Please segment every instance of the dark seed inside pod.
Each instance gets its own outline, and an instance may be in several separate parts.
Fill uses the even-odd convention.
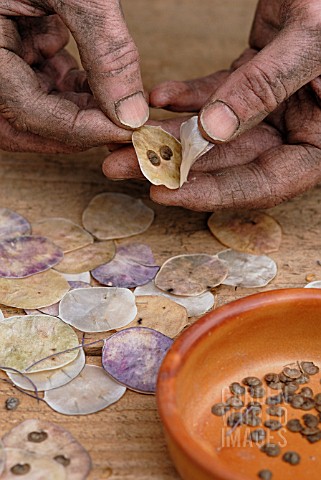
[[[312,362],[301,362],[300,365],[302,371],[309,375],[314,375],[318,373],[319,373],[319,367],[317,366]]]
[[[30,432],[27,437],[28,441],[36,443],[40,443],[44,441],[48,438],[48,434],[46,432],[42,431],[38,432],[37,431],[33,432]]]
[[[251,386],[253,387],[249,387],[248,391],[251,397],[252,396],[254,398],[260,398],[264,397],[265,393],[265,389],[263,387],[259,386]]]
[[[262,452],[271,457],[274,457],[278,456],[281,452],[281,451],[280,447],[276,444],[270,443],[265,443],[260,449]]]
[[[229,387],[230,390],[232,394],[237,395],[244,395],[246,390],[245,389],[241,384],[237,382],[233,382]]]
[[[280,394],[273,396],[267,397],[266,400],[266,404],[269,405],[277,405],[282,403],[283,401],[283,395],[281,392]]]
[[[272,406],[268,408],[267,409],[266,411],[268,415],[273,416],[281,417],[285,415],[285,411],[284,408],[277,406]]]
[[[218,403],[214,405],[213,405],[211,410],[212,414],[216,415],[217,416],[223,416],[226,412],[230,410],[230,407],[224,403]]]
[[[258,478],[260,478],[262,480],[272,480],[272,476],[273,476],[272,472],[270,470],[264,469],[265,470],[261,470],[258,474]]]
[[[292,419],[287,422],[286,426],[288,430],[294,433],[300,432],[303,430],[303,426],[301,425],[300,420],[296,419]]]
[[[317,426],[319,423],[319,419],[317,416],[310,414],[304,414],[302,418],[306,427],[317,427]]]
[[[244,402],[239,398],[236,396],[232,396],[234,397],[231,397],[226,400],[226,404],[232,408],[237,409],[239,409],[243,407],[244,406]]]
[[[165,145],[163,145],[160,149],[160,153],[161,157],[165,160],[170,160],[173,155],[173,151],[172,150],[169,146]]]
[[[5,402],[5,406],[7,410],[16,410],[20,403],[19,399],[15,397],[8,397]]]
[[[147,152],[147,156],[149,160],[153,166],[159,166],[161,164],[161,160],[155,151],[151,150],[148,150]]]
[[[247,386],[252,387],[261,386],[262,384],[261,380],[259,378],[255,377],[254,377],[248,376],[250,377],[245,377],[242,381],[243,384]]]
[[[265,440],[266,436],[266,432],[262,427],[251,432],[249,436],[250,439],[255,442],[260,442],[264,440]]]
[[[265,380],[267,384],[274,383],[280,382],[279,381],[279,375],[275,373],[269,373],[264,376],[264,380]]]
[[[64,455],[58,455],[54,457],[54,460],[58,463],[66,467],[69,465],[70,465],[71,461],[68,457],[67,459]]]
[[[283,374],[287,377],[294,380],[300,377],[301,376],[301,372],[299,369],[295,368],[285,367],[283,370]]]
[[[282,425],[280,421],[271,419],[272,420],[267,420],[264,422],[264,426],[268,428],[272,431],[276,431],[281,429],[282,427]]]
[[[25,475],[26,474],[30,472],[31,468],[31,466],[30,465],[26,463],[27,464],[17,464],[12,467],[11,468],[10,470],[12,474],[19,476]]]
[[[291,451],[289,451],[283,454],[282,459],[284,462],[291,464],[289,465],[295,465],[299,464],[301,459],[299,454],[295,452]]]

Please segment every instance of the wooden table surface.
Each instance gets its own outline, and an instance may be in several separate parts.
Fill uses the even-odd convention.
[[[196,213],[177,208],[166,208],[153,204],[148,198],[148,185],[138,182],[108,182],[101,172],[101,163],[106,153],[103,148],[68,157],[1,153],[0,172],[0,206],[13,209],[32,221],[57,215],[80,223],[82,212],[94,194],[107,191],[117,191],[143,198],[156,212],[155,222],[147,232],[134,238],[150,245],[159,264],[174,254],[203,252],[214,254],[223,248],[206,229],[207,214]],[[125,15],[141,52],[143,75],[147,89],[159,81],[169,78],[183,79],[204,75],[228,65],[244,49],[256,1],[206,0],[127,0],[123,3]],[[54,412],[42,402],[38,403],[1,382],[0,387],[0,432],[4,433],[21,421],[31,418],[41,418],[52,421],[70,430],[89,451],[94,462],[90,480],[118,479],[125,480],[173,480],[179,478],[168,455],[156,409],[155,397],[128,391],[118,403],[97,414],[81,417],[67,417]],[[270,285],[262,290],[305,286],[307,275],[312,274],[321,280],[321,267],[317,262],[321,257],[320,241],[321,235],[321,218],[320,213],[321,191],[319,187],[299,198],[270,210],[271,214],[282,224],[284,236],[280,250],[272,255],[278,265],[278,275]],[[216,291],[216,307],[259,290],[238,289],[220,286]],[[9,394],[19,397],[21,403],[16,412],[5,411],[4,403]],[[87,362],[100,364],[100,351],[97,346],[87,352]],[[4,308],[5,316],[11,316],[17,310]]]

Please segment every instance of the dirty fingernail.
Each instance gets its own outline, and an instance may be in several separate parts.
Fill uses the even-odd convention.
[[[133,128],[138,128],[144,124],[148,120],[149,114],[149,108],[147,103],[144,97],[142,91],[132,95],[124,98],[118,101],[115,106],[117,115],[120,122],[124,125]]]
[[[224,103],[220,101],[217,101],[212,104],[206,107],[201,114],[200,119],[201,124],[204,130],[208,136],[214,140],[223,141],[227,141],[238,130],[239,126],[239,120],[233,110]]]

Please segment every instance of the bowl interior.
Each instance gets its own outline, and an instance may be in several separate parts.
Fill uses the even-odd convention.
[[[277,458],[271,458],[260,452],[259,446],[247,439],[254,427],[242,426],[232,432],[226,423],[226,417],[216,417],[211,412],[211,408],[215,403],[224,401],[230,396],[229,385],[233,382],[241,382],[245,376],[257,376],[262,379],[267,372],[281,372],[284,366],[300,361],[312,361],[321,367],[321,291],[293,290],[276,291],[252,296],[221,308],[213,312],[196,324],[180,338],[165,360],[161,371],[171,372],[172,383],[167,385],[169,392],[165,398],[172,412],[164,423],[168,433],[180,441],[180,434],[177,428],[181,428],[186,435],[183,448],[198,462],[205,463],[208,469],[216,471],[217,466],[227,474],[221,478],[236,478],[257,479],[257,473],[262,469],[270,469],[274,474],[273,479],[292,480],[293,474],[298,478],[316,480],[320,478],[321,464],[321,442],[312,445],[298,433],[292,433],[283,428],[277,432],[269,431],[268,441],[280,445],[282,452]],[[280,419],[283,426],[292,418],[301,418],[305,412],[318,415],[315,410],[304,412],[283,404],[287,414]],[[295,467],[282,461],[282,454],[292,449],[301,455],[301,463]],[[317,393],[321,393],[320,374],[312,376],[308,385]],[[159,397],[160,412],[163,419],[167,408]],[[165,385],[160,374],[160,398]],[[264,406],[262,416],[263,423],[269,417]],[[243,397],[245,404],[254,399],[247,394]],[[267,396],[278,394],[275,390],[267,389]],[[261,403],[265,404],[265,399],[260,399]]]

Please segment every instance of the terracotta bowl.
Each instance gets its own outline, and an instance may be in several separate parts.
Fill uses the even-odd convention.
[[[312,361],[321,367],[321,289],[289,289],[270,291],[250,296],[221,307],[203,317],[183,333],[174,343],[162,365],[158,380],[157,396],[158,406],[170,452],[179,473],[184,480],[258,480],[258,472],[264,468],[273,471],[273,480],[290,480],[296,479],[319,480],[321,476],[321,442],[311,444],[299,434],[290,432],[283,428],[276,432],[270,432],[269,441],[281,446],[281,455],[275,458],[269,457],[260,451],[259,446],[249,441],[248,436],[253,427],[241,426],[232,433],[226,422],[226,417],[217,417],[211,413],[211,407],[229,396],[228,386],[233,382],[241,382],[245,376],[257,376],[261,378],[268,372],[280,372],[286,365],[299,361]],[[307,412],[296,410],[284,403],[286,414],[281,420],[284,426],[290,418],[301,418],[304,413],[318,413],[314,410]],[[292,466],[282,461],[282,455],[291,449],[301,454],[300,465]],[[311,377],[309,385],[316,394],[321,392],[320,373]],[[269,389],[268,395],[277,395],[277,391]],[[247,394],[245,404],[253,399]],[[266,417],[264,405],[262,420]]]

